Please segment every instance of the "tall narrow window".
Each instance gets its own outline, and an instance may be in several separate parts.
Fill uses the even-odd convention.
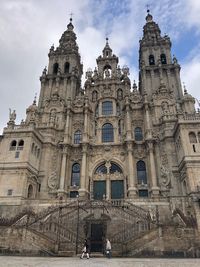
[[[196,134],[194,132],[190,132],[189,135],[190,144],[191,143],[197,143],[197,141]]]
[[[98,125],[96,121],[95,122],[95,137],[97,135],[97,131]]]
[[[109,115],[113,114],[113,105],[112,101],[106,101],[102,103],[102,115]]]
[[[140,127],[136,127],[134,132],[135,134],[135,141],[142,141],[143,139],[142,129]]]
[[[145,162],[140,160],[140,161],[137,162],[137,174],[138,184],[147,184],[147,181],[146,168]]]
[[[166,55],[165,54],[161,54],[160,57],[162,65],[163,64],[167,64]]]
[[[76,163],[74,164],[73,164],[72,168],[71,181],[71,185],[74,186],[79,186],[80,184],[80,164]]]
[[[80,144],[82,139],[82,134],[80,130],[79,130],[75,132],[74,135],[74,144]]]
[[[102,130],[102,142],[113,142],[114,140],[114,132],[112,124],[108,123],[107,123],[103,125]]]
[[[10,149],[11,151],[16,150],[17,143],[16,140],[13,140],[10,145]]]
[[[18,143],[17,151],[18,150],[23,150],[24,144],[24,140],[20,140]]]
[[[69,73],[70,65],[67,61],[64,66],[64,73],[67,74]]]
[[[121,120],[119,120],[118,123],[118,132],[120,136],[121,134]]]
[[[155,60],[153,55],[149,55],[149,65],[155,65]]]
[[[28,187],[28,193],[27,197],[29,198],[33,198],[33,186],[30,184]]]
[[[53,68],[53,74],[57,74],[59,66],[58,63],[54,63]]]

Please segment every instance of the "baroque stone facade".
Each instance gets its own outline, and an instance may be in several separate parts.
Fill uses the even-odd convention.
[[[15,124],[16,113],[10,110],[10,116],[0,140],[0,202],[2,206],[2,215],[10,217],[8,210],[12,210],[12,216],[18,212],[10,207],[17,207],[21,209],[28,206],[40,210],[58,203],[69,203],[74,200],[104,200],[111,203],[122,199],[147,211],[152,220],[160,223],[176,221],[185,225],[189,222],[193,221],[198,233],[200,226],[200,114],[195,111],[195,100],[186,90],[182,91],[180,76],[180,66],[176,58],[171,56],[171,41],[167,35],[162,36],[159,26],[153,20],[152,15],[148,12],[143,30],[143,36],[140,41],[139,58],[139,86],[135,82],[131,85],[128,66],[120,69],[118,57],[113,53],[107,40],[102,54],[97,59],[97,68],[86,71],[86,80],[83,89],[81,83],[83,69],[71,18],[66,31],[62,34],[58,48],[51,47],[49,53],[49,64],[40,77],[41,87],[38,106],[35,101],[26,111],[26,119],[19,125]],[[93,215],[98,219],[99,214]],[[87,230],[86,236],[90,237]]]

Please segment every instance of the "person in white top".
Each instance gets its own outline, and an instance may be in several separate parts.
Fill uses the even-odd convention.
[[[111,257],[111,244],[109,240],[110,239],[106,239],[106,257],[110,259]]]

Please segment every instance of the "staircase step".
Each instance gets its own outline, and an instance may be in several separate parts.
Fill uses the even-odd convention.
[[[99,252],[91,252],[90,255],[91,258],[100,258],[104,257],[103,253]]]
[[[61,257],[63,256],[64,257],[71,257],[75,255],[75,252],[73,251],[68,251],[70,250],[66,251],[58,251],[58,256],[62,256]]]

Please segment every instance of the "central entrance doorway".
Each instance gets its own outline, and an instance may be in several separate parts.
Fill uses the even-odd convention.
[[[92,223],[91,226],[91,235],[90,239],[91,245],[91,252],[103,252],[103,244],[104,234],[104,230],[103,223]]]

